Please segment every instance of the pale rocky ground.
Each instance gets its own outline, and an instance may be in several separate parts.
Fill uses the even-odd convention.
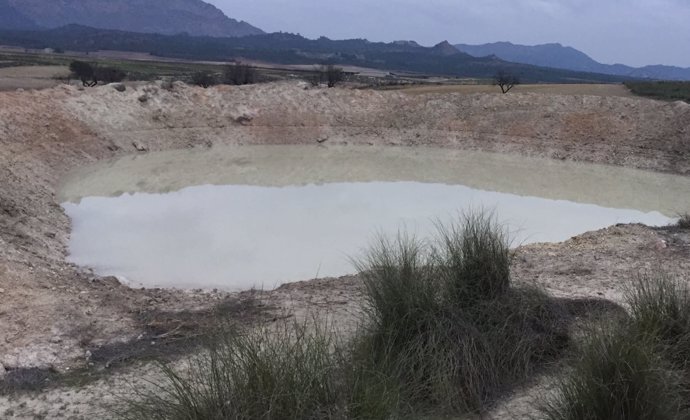
[[[256,296],[210,291],[131,290],[108,279],[102,279],[64,262],[70,223],[54,196],[60,180],[70,169],[111,157],[156,150],[200,148],[234,144],[354,144],[399,147],[432,146],[601,163],[686,175],[690,174],[690,105],[616,96],[562,95],[540,93],[483,94],[447,93],[410,94],[403,92],[342,89],[313,89],[295,82],[263,85],[204,89],[177,84],[169,91],[156,84],[130,87],[122,93],[108,86],[85,90],[67,86],[38,91],[0,92],[0,338],[0,374],[27,367],[53,368],[61,372],[85,366],[89,352],[105,345],[129,340],[153,330],[159,336],[183,326],[189,331],[214,319],[210,309],[222,303],[229,306],[256,301],[264,305],[258,313],[245,309],[229,311],[237,322],[262,322],[292,311],[300,317],[327,308],[330,314],[349,325],[356,324],[359,293],[355,277],[298,283]],[[689,232],[630,225],[585,234],[561,244],[532,245],[519,249],[513,270],[517,282],[538,282],[558,296],[600,297],[619,301],[626,282],[641,270],[661,267],[686,279],[690,270]],[[80,390],[60,388],[35,396],[0,397],[0,418],[93,418],[97,405],[122,383],[142,376],[142,369],[131,365]],[[508,418],[529,412],[529,392],[519,393],[496,411],[498,417]]]

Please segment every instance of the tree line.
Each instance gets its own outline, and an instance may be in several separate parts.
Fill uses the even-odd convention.
[[[241,63],[227,65],[220,76],[216,73],[208,70],[201,70],[191,74],[188,81],[195,85],[206,88],[217,84],[238,85],[247,85],[259,82],[260,77],[257,68]],[[81,81],[84,87],[92,87],[102,83],[116,83],[121,82],[127,77],[127,73],[115,67],[101,65],[78,60],[73,60],[69,66],[71,77]],[[345,80],[345,73],[342,68],[331,65],[316,66],[306,79],[315,87],[325,83],[330,89]]]

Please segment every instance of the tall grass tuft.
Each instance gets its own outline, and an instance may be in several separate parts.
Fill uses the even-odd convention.
[[[438,235],[429,243],[401,234],[395,240],[381,239],[357,265],[364,282],[368,322],[358,338],[355,359],[388,380],[387,392],[398,392],[398,408],[416,410],[436,410],[456,413],[480,411],[510,385],[523,380],[543,362],[556,356],[567,343],[566,316],[558,305],[539,289],[527,287],[511,288],[510,271],[511,252],[508,236],[492,216],[480,212],[463,216],[456,224],[438,225]]]
[[[184,420],[261,419],[310,419],[337,418],[344,410],[342,403],[347,400],[342,393],[340,365],[335,359],[331,335],[322,330],[286,322],[283,326],[276,329],[261,328],[250,332],[225,334],[207,347],[206,351],[196,356],[187,364],[186,369],[175,369],[167,365],[161,365],[162,382],[151,385],[148,390],[139,390],[139,396],[127,402],[125,410],[120,415],[121,419]]]
[[[681,215],[680,214],[677,224],[678,227],[682,229],[690,229],[690,213],[685,213]]]
[[[555,420],[627,420],[644,419],[667,420],[687,418],[683,413],[683,396],[680,376],[668,368],[668,364],[656,353],[654,343],[646,337],[637,334],[630,330],[616,326],[610,326],[590,332],[582,349],[578,355],[579,359],[568,378],[558,387],[556,395],[541,408],[545,418]]]
[[[629,311],[627,318],[590,331],[571,374],[558,388],[555,396],[541,409],[548,419],[689,419],[690,415],[688,400],[690,396],[690,291],[687,286],[661,272],[639,275],[628,287],[625,298]]]
[[[492,214],[484,212],[471,212],[461,216],[460,221],[446,225],[437,224],[438,235],[432,250],[432,258],[437,271],[435,274],[444,285],[451,305],[470,306],[477,302],[498,298],[506,293],[510,285],[510,264],[511,256],[509,236],[503,227],[498,224]]]
[[[640,275],[626,291],[626,300],[629,307],[631,319],[631,327],[640,334],[648,337],[656,343],[667,357],[678,367],[687,370],[690,366],[690,289],[684,284],[664,273]]]

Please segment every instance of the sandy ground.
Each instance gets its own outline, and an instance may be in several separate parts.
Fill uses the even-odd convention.
[[[690,174],[690,105],[621,97],[512,92],[507,95],[442,93],[411,95],[405,93],[339,89],[311,89],[303,84],[281,84],[203,89],[177,84],[169,91],[153,83],[119,92],[109,86],[85,90],[67,86],[32,92],[0,92],[0,337],[0,375],[12,375],[28,367],[50,368],[60,373],[88,366],[90,355],[139,337],[164,342],[170,332],[191,331],[214,320],[213,308],[225,308],[236,322],[262,322],[286,311],[304,315],[312,309],[328,309],[347,324],[355,323],[359,294],[355,277],[299,283],[257,296],[209,291],[133,290],[96,276],[64,262],[70,225],[56,198],[56,186],[71,169],[112,157],[149,151],[241,144],[348,144],[408,147],[420,145],[515,154],[535,157],[601,163],[686,175]],[[514,269],[516,281],[539,282],[559,296],[598,296],[618,301],[625,282],[638,271],[658,266],[686,277],[690,270],[690,243],[687,232],[634,226],[618,226],[580,236],[562,244],[534,245],[521,248]],[[43,418],[55,418],[59,415],[94,418],[83,412],[113,389],[92,384],[80,391],[60,388],[38,396],[0,397],[0,417],[30,418],[43,412]],[[106,381],[139,376],[124,368]],[[247,302],[260,307],[261,311],[237,310]],[[506,409],[516,413],[524,404],[517,403]]]
[[[0,91],[4,91],[20,89],[41,89],[54,87],[63,82],[55,79],[57,77],[64,78],[69,75],[69,69],[64,66],[20,66],[14,67],[0,68]]]
[[[525,85],[517,85],[509,93],[536,93],[552,95],[582,95],[612,97],[635,97],[623,84],[527,84]],[[501,95],[500,87],[489,85],[469,85],[439,85],[402,87],[399,91],[409,94],[431,94],[452,93],[473,94],[484,93]]]

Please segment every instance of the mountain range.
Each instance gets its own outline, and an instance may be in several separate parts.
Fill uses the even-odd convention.
[[[99,28],[148,33],[173,34],[186,33],[192,35],[222,37],[235,37],[262,34],[263,31],[245,22],[231,19],[216,7],[201,0],[0,0],[0,28],[13,30],[42,28],[50,29],[72,24],[77,24]]]
[[[391,72],[415,74],[421,77],[432,75],[490,79],[500,71],[506,71],[516,75],[525,83],[553,82],[564,83],[622,82],[629,79],[624,77],[541,67],[524,64],[507,62],[494,57],[475,58],[459,51],[445,41],[433,47],[425,47],[409,42],[394,42],[390,43],[372,42],[364,39],[332,40],[324,37],[314,40],[295,34],[277,33],[236,37],[212,37],[190,36],[185,34],[171,35],[140,33],[93,28],[77,25],[68,25],[63,27],[48,30],[0,31],[0,44],[37,49],[52,48],[58,50],[88,52],[102,50],[140,52],[162,57],[209,61],[258,61],[279,64],[324,64],[347,65],[379,69]]]
[[[391,43],[370,42],[364,39],[333,41],[323,37],[316,40],[310,40],[297,35],[278,33],[270,36],[248,23],[230,18],[214,6],[201,0],[0,0],[0,41],[10,45],[84,51],[103,49],[144,52],[168,57],[223,60],[234,58],[251,58],[287,64],[329,62],[403,71],[464,77],[491,77],[499,70],[510,70],[524,81],[563,81],[567,82],[598,81],[614,82],[631,79],[690,80],[690,69],[668,66],[651,66],[635,68],[619,64],[611,65],[599,63],[580,51],[557,44],[531,46],[517,45],[507,42],[480,45],[450,44],[447,40],[427,49],[413,41],[398,41]]]
[[[513,44],[510,41],[477,45],[457,44],[453,46],[458,50],[476,57],[495,56],[505,61],[584,72],[589,72],[644,79],[677,80],[690,80],[690,68],[684,68],[671,66],[655,65],[637,68],[621,64],[603,64],[596,61],[584,53],[574,48],[555,43],[532,46]]]

